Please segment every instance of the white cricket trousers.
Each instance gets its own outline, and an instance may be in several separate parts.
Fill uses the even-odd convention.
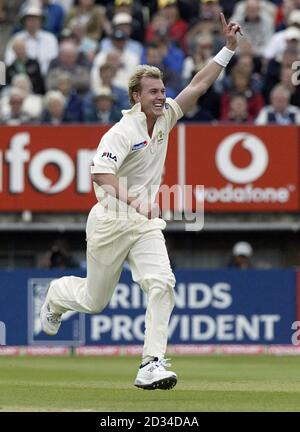
[[[145,336],[143,352],[143,356],[163,357],[166,351],[168,334],[168,326],[171,313],[175,303],[174,289],[175,279],[171,269],[164,237],[161,230],[165,228],[165,222],[158,218],[150,220],[139,215],[134,219],[116,219],[102,214],[99,218],[98,211],[100,204],[96,204],[92,209],[88,217],[86,230],[87,246],[87,278],[68,276],[63,277],[52,282],[48,294],[48,299],[54,312],[61,313],[70,310],[89,313],[100,313],[110,301],[121,274],[124,261],[127,260],[131,269],[133,280],[138,283],[147,295],[147,306],[145,318]]]

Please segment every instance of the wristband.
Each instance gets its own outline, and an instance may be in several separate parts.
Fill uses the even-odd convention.
[[[235,52],[230,50],[225,46],[219,51],[213,59],[215,62],[224,67],[226,67],[233,56]]]

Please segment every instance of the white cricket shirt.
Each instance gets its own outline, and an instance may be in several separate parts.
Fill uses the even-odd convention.
[[[167,98],[162,115],[157,118],[153,131],[152,137],[149,137],[147,127],[146,116],[141,110],[141,104],[137,103],[129,110],[122,110],[123,118],[112,127],[102,138],[99,144],[91,169],[92,174],[110,173],[115,175],[120,179],[120,183],[128,190],[131,196],[139,197],[142,202],[154,202],[160,186],[167,150],[169,133],[179,119],[183,116],[183,112],[175,100]],[[105,194],[104,190],[94,182],[94,188],[98,201],[105,207],[112,211],[117,210],[121,212],[135,211],[130,205],[128,210],[127,204]]]

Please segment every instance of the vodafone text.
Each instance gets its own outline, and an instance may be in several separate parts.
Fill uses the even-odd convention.
[[[295,185],[288,185],[284,187],[275,188],[271,187],[261,188],[263,187],[255,187],[251,184],[248,184],[243,187],[237,185],[237,187],[230,183],[227,184],[227,185],[221,188],[209,187],[202,189],[195,188],[195,192],[196,200],[202,202],[204,201],[210,203],[285,203],[289,201],[293,192],[295,191]]]

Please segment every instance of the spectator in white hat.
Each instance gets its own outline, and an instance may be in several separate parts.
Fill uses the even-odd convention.
[[[274,58],[280,57],[287,47],[290,40],[294,38],[299,39],[299,35],[298,31],[300,30],[300,9],[296,9],[291,12],[288,18],[288,25],[287,29],[274,33],[274,34],[267,45],[264,51],[264,58],[268,61]]]
[[[106,15],[109,21],[112,22],[113,16],[119,13],[124,12],[128,14],[132,17],[132,28],[131,37],[135,40],[142,42],[144,41],[145,28],[150,16],[149,5],[149,0],[146,2],[142,2],[138,0],[110,0],[106,6]],[[155,3],[156,8],[156,0],[151,1]]]
[[[91,107],[90,111],[85,113],[85,122],[89,122],[101,124],[106,124],[115,123],[119,121],[121,117],[121,111],[114,106],[115,98],[110,88],[101,85],[95,93],[93,97],[93,103]]]
[[[249,243],[245,241],[239,241],[233,246],[231,259],[229,263],[228,267],[239,269],[248,269],[253,267],[252,262],[251,264],[251,259],[253,255],[253,249],[250,243]]]
[[[115,14],[112,20],[113,32],[111,36],[103,39],[100,44],[100,52],[104,52],[106,53],[112,49],[114,45],[113,40],[113,34],[117,31],[122,31],[126,36],[126,41],[124,49],[130,51],[140,57],[141,57],[143,49],[143,45],[139,42],[131,38],[133,20],[131,15],[125,12],[120,12]]]
[[[26,45],[26,52],[29,57],[35,59],[39,62],[42,73],[45,75],[51,60],[58,56],[58,43],[56,37],[51,33],[42,29],[42,19],[43,17],[41,8],[31,6],[24,9],[21,19],[24,30],[19,32],[9,40],[5,54],[5,63],[9,66],[13,63],[16,57],[12,47],[15,38],[19,38],[24,40]]]
[[[250,41],[254,49],[254,53],[257,55],[262,55],[267,44],[270,39],[274,33],[274,20],[268,15],[264,14],[261,2],[258,0],[245,0],[245,8],[244,12],[238,21],[242,24],[244,32],[245,38]],[[232,17],[232,21],[236,21],[236,18]]]

